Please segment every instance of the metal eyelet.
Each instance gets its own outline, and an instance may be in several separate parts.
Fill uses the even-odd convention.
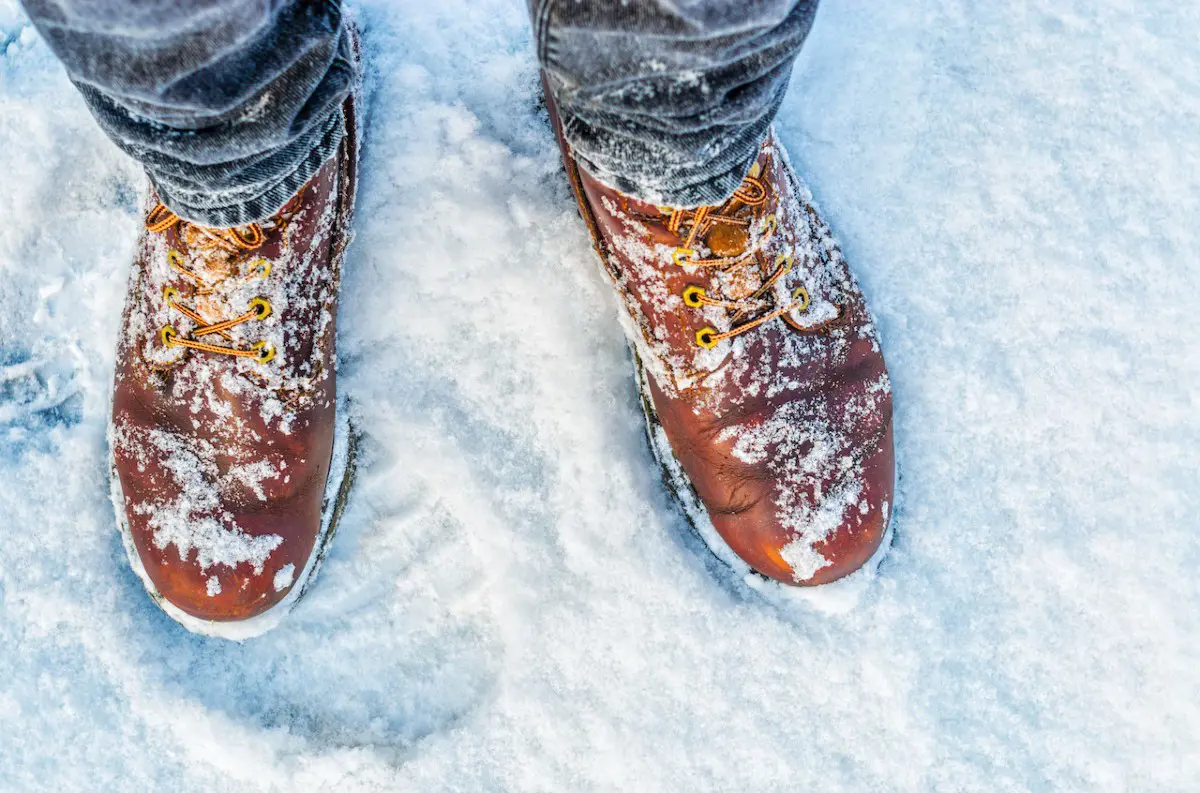
[[[261,297],[257,297],[249,301],[249,308],[255,312],[254,318],[259,321],[264,320],[271,315],[273,310],[271,303],[266,299]]]
[[[272,263],[268,260],[264,258],[259,258],[252,261],[250,267],[250,272],[248,277],[264,279],[270,276],[272,269]]]
[[[806,311],[810,303],[810,296],[804,286],[797,286],[792,293],[792,299],[802,298],[801,303],[795,310],[802,312]]]
[[[251,349],[257,351],[258,354],[255,360],[260,363],[264,364],[270,362],[275,356],[275,348],[266,341],[259,341],[252,345]]]
[[[686,266],[691,264],[691,259],[696,255],[696,251],[694,249],[681,247],[676,249],[673,254],[674,263],[679,266]]]
[[[682,291],[682,298],[686,306],[694,308],[700,308],[703,304],[703,300],[706,296],[706,291],[701,287],[694,285],[690,285]]]

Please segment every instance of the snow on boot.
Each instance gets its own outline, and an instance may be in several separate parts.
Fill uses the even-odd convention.
[[[353,209],[357,147],[353,104],[347,100],[345,138],[340,149],[278,213],[265,222],[231,229],[208,228],[181,220],[151,197],[127,298],[117,358],[110,437],[114,501],[130,561],[152,597],[171,616],[192,631],[237,639],[258,635],[278,623],[312,581],[335,530],[352,477],[354,452],[348,418],[335,393],[335,324],[341,265]]]
[[[651,443],[668,483],[714,554],[736,567],[740,561],[762,576],[790,585],[820,585],[842,578],[867,563],[883,543],[893,501],[894,471],[891,388],[874,325],[846,261],[773,133],[768,135],[752,168],[732,196],[721,205],[679,210],[638,201],[598,182],[575,160],[561,132],[551,97],[546,97],[577,199],[600,257],[624,307],[622,318],[633,347]]]

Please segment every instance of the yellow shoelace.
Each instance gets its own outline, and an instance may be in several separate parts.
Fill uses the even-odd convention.
[[[189,267],[184,253],[174,249],[168,251],[167,260],[170,267],[190,281],[193,287],[186,297],[191,300],[213,294],[231,277],[235,276],[243,283],[268,277],[271,273],[271,262],[262,258],[250,259],[250,255],[262,246],[267,237],[259,223],[252,223],[238,228],[214,229],[183,221],[160,202],[145,218],[145,227],[152,233],[162,233],[178,225],[178,237],[187,250],[201,252],[221,251],[231,259],[228,273],[215,281],[207,281]],[[271,303],[264,296],[250,299],[246,312],[236,317],[209,323],[193,308],[184,303],[184,296],[176,287],[166,286],[162,292],[167,306],[191,320],[196,326],[188,336],[183,336],[170,324],[160,328],[160,340],[167,348],[182,347],[208,353],[255,359],[260,363],[266,364],[275,357],[275,350],[267,341],[259,341],[246,348],[207,343],[198,339],[207,336],[219,336],[232,344],[231,329],[244,323],[265,320],[273,313]],[[272,219],[272,231],[281,231],[291,216],[289,211],[299,197],[298,195]]]

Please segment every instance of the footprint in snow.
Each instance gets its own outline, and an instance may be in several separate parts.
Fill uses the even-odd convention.
[[[55,426],[69,426],[78,423],[81,418],[82,399],[72,370],[58,362],[38,360],[18,354],[8,361],[0,360],[0,454],[4,453],[5,446],[26,440],[30,434]]]

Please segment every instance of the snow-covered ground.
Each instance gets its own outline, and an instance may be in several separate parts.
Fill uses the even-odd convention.
[[[662,486],[644,438],[625,345],[538,105],[536,75],[522,0],[362,1],[356,6],[371,63],[371,103],[358,237],[349,258],[342,313],[342,389],[355,399],[367,446],[360,482],[317,587],[278,631],[243,646],[189,635],[152,606],[126,563],[107,498],[104,437],[114,341],[145,179],[96,129],[68,80],[11,0],[0,3],[0,790],[839,791],[1190,791],[1200,778],[1200,130],[1200,5],[1175,0],[1019,2],[826,0],[779,120],[781,136],[808,177],[877,311],[895,385],[901,496],[893,551],[856,607],[840,615],[811,607],[784,613],[744,594],[710,568]]]

